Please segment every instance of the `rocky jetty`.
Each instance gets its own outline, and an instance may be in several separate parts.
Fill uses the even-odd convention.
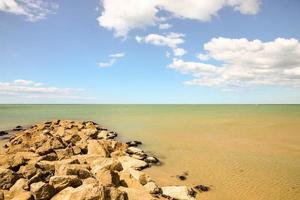
[[[4,146],[5,150],[0,156],[0,200],[4,199],[25,200],[33,199],[42,200],[111,200],[143,200],[166,199],[190,200],[194,199],[195,192],[191,189],[185,186],[170,186],[160,187],[142,170],[160,162],[156,157],[147,155],[143,150],[137,147],[142,142],[134,141],[123,143],[116,140],[117,133],[110,131],[91,121],[54,120],[48,122],[37,124],[27,129],[23,129],[23,127],[18,127],[13,131],[19,131],[10,138],[8,143]]]

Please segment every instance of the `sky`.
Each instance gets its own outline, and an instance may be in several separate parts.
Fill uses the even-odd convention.
[[[125,0],[0,0],[0,103],[64,103],[157,104],[263,104],[300,103],[300,0]]]

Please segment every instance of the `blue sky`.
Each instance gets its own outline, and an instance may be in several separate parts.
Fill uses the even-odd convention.
[[[209,3],[199,0],[166,1],[158,0],[103,0],[76,1],[64,0],[56,1],[36,0],[0,0],[0,103],[206,103],[300,103],[300,45],[299,41],[300,31],[300,0],[246,0],[213,0]]]

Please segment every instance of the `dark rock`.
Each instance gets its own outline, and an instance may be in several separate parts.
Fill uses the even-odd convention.
[[[9,133],[6,131],[0,131],[0,136],[7,135]]]
[[[146,157],[144,161],[148,163],[157,164],[160,162],[158,158],[157,160],[157,158],[152,156],[148,156],[147,159]]]
[[[187,177],[183,175],[178,175],[176,176],[179,180],[183,180],[182,181],[187,179]]]
[[[140,141],[130,141],[125,143],[130,147],[135,147],[140,145],[143,143]]]
[[[202,192],[206,192],[210,190],[211,189],[207,186],[202,185],[198,185],[194,187],[195,189]]]
[[[19,125],[17,126],[12,130],[15,131],[19,131],[24,130],[22,126]]]

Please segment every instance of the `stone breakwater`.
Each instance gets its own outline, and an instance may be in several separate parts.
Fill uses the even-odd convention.
[[[25,200],[33,199],[42,200],[111,200],[144,200],[165,199],[192,200],[196,194],[195,190],[184,186],[159,186],[142,170],[155,164],[159,164],[159,160],[155,157],[147,155],[143,150],[137,147],[142,142],[134,141],[123,143],[116,140],[117,133],[110,131],[91,121],[54,120],[48,122],[37,124],[27,129],[18,128],[17,132],[10,138],[8,143],[4,145],[4,151],[0,156],[0,200],[4,199]]]

